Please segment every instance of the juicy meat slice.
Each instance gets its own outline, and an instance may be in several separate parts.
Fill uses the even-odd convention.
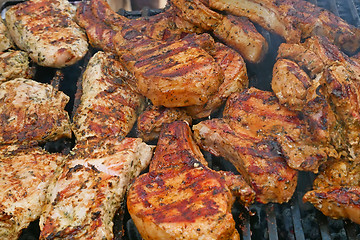
[[[134,74],[136,82],[130,83],[140,93],[149,98],[154,105],[162,105],[166,107],[181,107],[195,105],[201,105],[207,102],[210,96],[216,92],[223,81],[223,72],[212,56],[202,48],[194,42],[193,36],[190,35],[178,41],[172,42],[156,42],[152,45],[147,41],[135,41],[138,42],[132,45],[135,47],[132,52],[124,53],[121,57],[122,61],[130,72]],[[123,37],[117,34],[117,36]]]
[[[200,122],[193,126],[195,140],[203,149],[217,156],[221,156],[232,163],[250,185],[256,191],[256,201],[263,203],[275,202],[279,203],[283,203],[290,200],[296,188],[297,182],[297,171],[288,167],[284,158],[281,153],[281,148],[274,138],[268,137],[260,137],[239,124],[235,125],[231,125],[226,119],[213,119]]]
[[[292,110],[301,112],[306,123],[309,134],[311,134],[313,139],[324,144],[332,144],[337,149],[343,149],[343,140],[342,127],[333,110],[323,89],[324,75],[322,72],[318,73],[314,78],[310,78],[300,65],[293,61],[292,60],[280,58],[274,65],[272,82],[271,83],[273,91],[279,100],[280,103],[289,109]],[[303,63],[307,64],[307,57],[312,56],[311,51],[303,48],[297,44],[291,44],[296,46],[292,54],[290,49],[285,53],[291,53],[287,56],[290,58],[294,57],[297,60]],[[304,50],[304,55],[296,57],[293,53],[299,50]]]
[[[313,183],[313,188],[316,189],[326,188],[332,186],[360,186],[360,164],[355,161],[350,161],[343,159],[334,159],[334,160],[327,162],[322,171],[318,174]]]
[[[43,66],[59,68],[71,65],[81,59],[86,53],[88,49],[88,45],[85,33],[81,29],[73,20],[75,14],[76,8],[66,0],[32,0],[17,4],[10,8],[6,12],[6,23],[10,33],[17,46],[28,53],[32,60],[38,64]]]
[[[6,26],[4,21],[1,18],[0,23],[0,52],[3,52],[9,49],[10,48],[14,47],[14,43]]]
[[[168,107],[178,107],[194,105],[201,105],[208,101],[209,96],[215,92],[223,81],[223,75],[219,65],[215,61],[213,57],[197,44],[194,41],[193,37],[186,37],[177,41],[161,41],[150,38],[128,25],[126,20],[114,26],[117,32],[104,22],[94,16],[91,11],[91,4],[84,3],[79,6],[78,18],[81,25],[85,28],[90,39],[98,45],[103,46],[104,49],[114,49],[119,56],[126,69],[134,76],[133,80],[127,83],[136,91],[150,99],[155,106],[162,105]],[[112,12],[107,3],[103,2],[105,10],[103,9],[93,9],[93,11],[102,11],[108,19],[114,16],[106,13],[108,11]],[[101,0],[98,1],[94,0],[91,2],[102,2]]]
[[[208,117],[212,113],[219,109],[221,105],[225,103],[226,100],[232,93],[240,91],[248,87],[248,79],[246,65],[241,55],[229,47],[225,45],[220,43],[216,43],[214,47],[210,52],[222,70],[224,75],[224,81],[219,87],[216,93],[209,97],[209,99],[204,105],[200,106],[192,106],[186,107],[186,112],[194,118],[194,119]]]
[[[128,25],[144,34],[150,38],[165,41],[169,41],[178,40],[190,33],[195,33],[199,34],[204,32],[204,30],[195,25],[188,21],[178,16],[177,10],[171,6],[163,12],[162,12],[153,16],[149,16],[132,19],[128,19]]]
[[[279,100],[280,104],[284,105],[289,109],[297,111],[301,111],[306,103],[307,91],[312,85],[312,80],[305,71],[301,69],[297,63],[287,59],[278,59],[274,65],[273,70],[273,74],[271,84],[272,89],[276,95]]]
[[[229,12],[235,15],[248,17],[252,21],[260,25],[268,30],[276,33],[283,37],[289,43],[299,43],[301,39],[307,38],[311,36],[325,36],[333,43],[343,50],[349,53],[354,53],[360,48],[360,30],[330,12],[307,1],[300,0],[208,0],[209,7],[216,9]]]
[[[58,168],[62,164],[64,157],[59,154],[51,154],[46,152],[40,148],[36,147],[29,147],[11,145],[0,147],[0,185],[2,190],[0,196],[1,203],[0,206],[0,239],[17,239],[21,233],[22,229],[26,228],[33,221],[39,218],[45,203],[45,194],[51,179],[53,179]]]
[[[139,138],[126,138],[120,141],[117,137],[100,140],[96,139],[78,143],[67,160],[57,178],[51,182],[47,196],[46,204],[40,219],[41,239],[113,239],[113,219],[116,211],[120,208],[126,191],[132,179],[138,175],[148,164],[152,156],[152,147],[146,144]]]
[[[211,31],[218,38],[223,42],[237,50],[249,62],[257,63],[262,60],[268,49],[268,44],[263,36],[257,31],[255,27],[248,19],[230,15],[223,15],[211,10],[200,0],[195,0],[191,1],[185,0],[170,0],[171,4],[175,6],[179,10],[178,13],[181,17],[199,27],[207,31]]]
[[[319,189],[308,192],[304,195],[303,200],[311,203],[325,215],[337,219],[342,218],[346,218],[360,225],[360,203],[360,186],[345,187],[341,186],[332,186],[324,189]]]
[[[317,172],[320,165],[330,156],[337,156],[337,153],[332,146],[315,140],[308,132],[304,121],[299,117],[297,112],[291,111],[281,105],[276,97],[272,92],[262,91],[251,87],[250,89],[237,93],[231,95],[226,103],[223,116],[227,119],[232,120],[229,124],[240,125],[246,127],[258,135],[273,136],[280,144],[284,155],[289,166],[298,170]]]
[[[355,159],[358,154],[360,139],[360,72],[360,68],[350,68],[345,64],[334,64],[325,71],[325,81],[326,83],[325,88],[328,95],[329,101],[343,127],[343,132],[344,136],[350,156]]]
[[[73,119],[73,129],[76,139],[80,141],[91,138],[124,137],[130,132],[137,118],[138,113],[143,110],[144,104],[144,97],[132,91],[127,85],[123,83],[123,79],[114,77],[121,73],[115,73],[110,69],[115,67],[117,72],[126,72],[111,53],[109,54],[99,51],[90,59],[82,78],[81,87],[82,91],[81,100]]]
[[[278,49],[278,53],[277,58],[279,60],[283,59],[287,59],[292,61],[298,64],[302,69],[308,73],[310,78],[314,78],[315,76],[323,71],[325,67],[325,63],[324,63],[322,58],[315,52],[311,50],[304,44],[297,44],[281,43]],[[305,40],[308,41],[310,40]]]
[[[314,133],[313,135],[324,143],[332,144],[339,151],[355,151],[351,145],[357,145],[356,144],[356,124],[352,125],[352,121],[356,121],[356,114],[344,114],[345,111],[351,112],[358,106],[354,100],[349,106],[347,97],[340,94],[341,88],[352,89],[357,89],[356,83],[360,76],[360,65],[346,55],[324,37],[312,37],[300,44],[281,44],[279,49],[278,60],[275,64],[272,85],[274,91],[280,102],[288,107],[302,112],[305,119],[308,123],[309,132]],[[288,85],[298,91],[289,91]],[[291,82],[287,81],[287,75],[291,75]],[[354,91],[349,91],[354,98],[356,94]],[[296,100],[296,106],[292,103]],[[349,132],[347,129],[353,129]],[[355,141],[355,144],[349,144]],[[305,76],[308,72],[309,76]],[[340,87],[340,85],[347,85]]]
[[[325,215],[336,219],[343,218],[349,219],[360,225],[360,165],[358,162],[343,160],[335,160],[328,163],[326,167],[316,178],[313,185],[314,190],[308,192],[304,195],[303,200],[312,204]]]
[[[231,214],[231,208],[235,195],[242,195],[246,205],[251,203],[255,194],[239,175],[233,175],[214,171],[207,167],[207,163],[198,147],[194,141],[189,127],[184,121],[177,121],[163,127],[154,156],[149,167],[149,172],[138,177],[130,188],[127,199],[128,210],[143,239],[240,239]],[[236,190],[235,194],[230,191]]]
[[[192,118],[186,114],[185,110],[180,108],[168,108],[150,105],[143,113],[141,113],[137,120],[137,135],[145,141],[149,141],[153,140],[158,139],[161,130],[164,124],[167,124],[175,121],[182,120],[187,121],[190,125],[192,122]]]
[[[60,91],[55,90],[51,85],[39,83],[28,79],[18,78],[1,84],[0,85],[0,144],[28,143],[33,141],[38,142],[43,142],[56,140],[64,137],[71,138],[71,133],[70,123],[68,114],[64,109],[69,99],[70,98]]]
[[[29,62],[29,57],[27,53],[22,51],[10,51],[6,52],[0,53],[0,83],[3,82],[17,78],[25,78],[30,79],[33,77],[34,73],[33,69],[30,67]]]

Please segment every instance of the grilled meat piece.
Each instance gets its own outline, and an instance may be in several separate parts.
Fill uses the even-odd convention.
[[[4,21],[1,18],[0,23],[0,52],[3,52],[9,49],[10,48],[14,47],[14,43],[6,26]]]
[[[325,215],[337,219],[342,218],[346,218],[360,225],[360,203],[359,205],[360,197],[360,186],[342,187],[344,186],[333,186],[323,189],[319,189],[308,192],[303,197],[304,201],[312,203],[313,205]]]
[[[278,47],[278,52],[277,59],[279,60],[283,59],[287,59],[292,61],[298,64],[302,69],[308,73],[310,78],[315,78],[317,74],[321,73],[324,69],[325,65],[322,58],[315,52],[309,49],[303,44],[295,44],[283,43]],[[309,40],[305,41],[309,43]]]
[[[10,51],[6,52],[0,53],[0,83],[3,82],[13,79],[18,78],[25,78],[30,79],[32,78],[34,74],[34,70],[30,67],[29,62],[29,57],[27,53],[22,51]]]
[[[1,84],[0,85],[0,144],[28,143],[33,141],[38,142],[43,142],[56,140],[65,137],[71,138],[71,131],[68,113],[64,109],[70,97],[59,91],[55,90],[52,86],[21,78],[18,78]]]
[[[298,64],[290,60],[286,59],[280,59],[274,64],[273,71],[273,75],[271,83],[272,90],[273,90],[279,100],[280,103],[293,110],[300,111],[302,110],[306,103],[307,91],[312,85],[312,80],[307,74],[304,70],[302,70]]]
[[[321,73],[318,78],[314,79],[311,86],[307,90],[306,102],[302,110],[303,118],[307,125],[308,133],[314,141],[321,142],[324,146],[329,145],[333,146],[338,152],[342,151],[346,148],[345,143],[344,137],[345,137],[343,124],[339,121],[337,116],[328,100],[328,98],[324,92],[322,83],[323,83],[323,76]]]
[[[319,166],[331,156],[337,156],[337,153],[332,146],[316,141],[308,134],[305,122],[301,120],[296,112],[289,110],[281,105],[275,95],[271,92],[262,91],[254,88],[251,88],[241,93],[236,93],[230,96],[226,104],[223,114],[224,118],[232,120],[228,124],[241,125],[249,129],[258,135],[271,136],[275,138],[280,143],[283,153],[286,157],[286,161],[290,167],[299,170],[317,172]]]
[[[69,156],[57,179],[51,182],[47,196],[47,201],[40,219],[41,239],[113,239],[113,223],[112,221],[116,211],[120,208],[125,193],[131,180],[139,174],[148,164],[152,156],[152,147],[146,144],[139,138],[126,138],[122,140],[115,138],[100,139],[93,139],[78,143]]]
[[[235,227],[235,223],[231,214],[231,207],[234,200],[234,196],[238,195],[245,204],[250,204],[255,194],[240,176],[222,172],[217,172],[208,168],[207,163],[198,147],[194,141],[189,127],[184,121],[176,121],[164,127],[161,132],[155,154],[149,166],[149,173],[139,176],[132,185],[128,193],[127,204],[129,212],[143,239],[239,239],[239,235]]]
[[[216,37],[228,45],[239,51],[242,56],[249,62],[257,63],[261,61],[268,49],[268,45],[264,37],[257,31],[255,27],[248,19],[230,15],[223,15],[213,11],[203,4],[201,0],[171,0],[170,3],[178,9],[179,9],[178,14],[186,20],[207,31],[212,31]]]
[[[344,150],[354,157],[359,140],[359,127],[357,110],[358,82],[360,78],[360,67],[355,58],[350,58],[333,45],[324,37],[313,37],[308,39],[303,44],[282,44],[279,49],[278,60],[274,68],[274,76],[272,82],[273,90],[282,103],[288,107],[302,112],[309,126],[309,131],[324,143],[332,144],[339,152]],[[300,98],[296,94],[300,91],[289,91],[287,87],[289,85],[301,91]],[[286,76],[290,74],[292,77],[291,83],[285,80]],[[291,64],[297,67],[289,67],[289,60],[297,62]],[[296,99],[297,103],[296,107],[291,103]],[[306,77],[306,73],[309,73],[310,77]]]
[[[303,200],[312,204],[325,215],[334,218],[347,218],[358,224],[360,224],[360,179],[360,164],[357,162],[342,160],[335,160],[328,163],[324,171],[320,173],[314,181],[313,186],[314,190],[308,192],[304,195]]]
[[[186,37],[178,41],[170,41],[166,42],[152,39],[143,34],[130,26],[127,26],[127,21],[123,21],[121,26],[119,24],[112,26],[117,30],[116,35],[114,30],[105,22],[97,19],[91,11],[102,11],[108,21],[112,22],[116,13],[112,12],[107,3],[100,0],[94,0],[91,2],[102,2],[106,9],[91,9],[91,4],[87,3],[81,4],[77,15],[80,23],[86,30],[89,37],[97,45],[109,50],[113,46],[120,58],[120,60],[128,71],[135,76],[134,81],[128,81],[129,85],[136,91],[150,99],[155,106],[162,105],[168,107],[177,107],[203,104],[208,100],[209,96],[215,92],[223,80],[223,75],[219,65],[215,61],[205,50],[193,42],[192,37]],[[117,19],[121,19],[119,15]]]
[[[81,29],[73,20],[75,14],[76,8],[66,0],[29,0],[15,5],[6,11],[6,22],[10,33],[17,46],[28,53],[32,60],[38,64],[43,66],[59,68],[71,65],[81,59],[86,53],[88,49],[88,45],[85,33]]]
[[[260,25],[268,30],[276,33],[283,37],[289,43],[299,43],[301,39],[319,35],[327,37],[330,41],[339,47],[344,51],[353,54],[360,48],[360,29],[349,24],[339,17],[328,11],[309,2],[301,0],[224,0],[208,0],[208,3],[211,8],[229,12],[235,15],[248,17],[252,21]]]
[[[45,194],[49,184],[55,173],[58,167],[62,164],[64,157],[58,154],[50,154],[37,147],[28,147],[12,145],[0,146],[0,185],[2,189],[0,197],[1,201],[0,208],[0,238],[12,240],[18,238],[21,233],[22,229],[26,228],[29,224],[40,216],[42,208],[45,203]]]
[[[330,103],[343,127],[342,131],[344,135],[343,139],[345,139],[348,151],[351,157],[355,159],[359,152],[360,136],[360,67],[353,68],[349,68],[349,66],[345,64],[334,64],[325,71],[325,88]]]
[[[204,30],[198,27],[182,18],[178,16],[177,11],[174,7],[169,7],[162,12],[153,16],[149,16],[132,19],[128,19],[128,25],[135,29],[139,31],[150,38],[165,41],[169,41],[178,40],[191,33],[195,33],[199,34],[204,32]]]
[[[117,71],[127,71],[121,68],[121,64],[117,63],[113,55],[99,51],[90,59],[86,69],[82,77],[82,90],[81,101],[75,113],[73,120],[73,129],[76,139],[80,141],[91,138],[124,137],[130,132],[137,118],[137,114],[144,108],[144,97],[134,92],[120,79],[116,78],[110,68],[117,68]]]
[[[326,188],[332,186],[360,186],[360,166],[359,162],[355,161],[350,161],[342,159],[334,159],[331,161],[327,162],[320,173],[318,174],[313,183],[313,188],[316,189]]]
[[[271,202],[283,203],[290,200],[296,188],[297,182],[297,171],[292,169],[287,166],[285,159],[281,153],[281,146],[271,137],[258,136],[239,123],[231,125],[226,119],[213,119],[200,122],[193,126],[195,140],[203,149],[217,156],[221,156],[232,163],[245,179],[248,183],[256,192],[256,201],[264,204]]]
[[[190,125],[192,122],[192,118],[186,114],[185,110],[180,108],[168,108],[150,105],[144,112],[139,115],[137,122],[137,135],[145,141],[149,141],[153,140],[158,139],[161,130],[164,124],[167,124],[175,121],[182,120],[187,121]]]
[[[332,144],[337,149],[343,149],[343,140],[342,127],[330,105],[322,86],[323,82],[324,74],[320,72],[315,78],[311,78],[307,74],[297,63],[287,59],[279,59],[275,64],[273,69],[272,88],[280,103],[288,108],[288,109],[301,112],[307,125],[308,132],[314,140],[318,141],[325,145],[328,144]],[[301,62],[307,62],[306,56],[312,56],[309,50],[305,50],[303,56],[298,58],[294,57]],[[289,57],[293,56],[291,53]],[[299,46],[301,45],[293,44]]]
[[[246,66],[244,61],[240,54],[235,51],[227,46],[220,43],[216,43],[214,49],[210,51],[215,60],[220,66],[223,71],[224,77],[224,81],[219,87],[217,92],[211,96],[210,96],[208,101],[204,105],[200,106],[192,106],[186,107],[186,112],[194,118],[194,119],[208,117],[212,113],[219,109],[220,107],[232,93],[240,91],[248,87],[248,79]]]

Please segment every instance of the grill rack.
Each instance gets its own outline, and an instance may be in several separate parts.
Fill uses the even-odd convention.
[[[315,240],[319,239],[326,240],[360,240],[360,226],[348,220],[335,220],[325,216],[310,204],[301,202],[303,194],[311,189],[312,182],[315,177],[313,173],[300,172],[297,189],[293,197],[288,203],[280,204],[271,203],[267,205],[256,203],[250,207],[250,213],[236,202],[233,208],[233,214],[242,240],[260,240],[264,239],[275,240]],[[35,66],[37,70],[35,77],[36,81],[51,83],[53,77],[60,73],[62,79],[58,88],[71,97],[66,109],[71,115],[76,104],[77,83],[88,61],[96,50],[91,49],[84,59],[75,65],[58,70],[39,66]],[[255,24],[260,33],[266,38],[270,47],[264,61],[259,64],[253,64],[247,63],[248,73],[250,85],[263,90],[272,90],[270,85],[271,79],[272,67],[275,62],[276,50],[283,40],[278,36],[268,32]],[[308,0],[309,2],[329,10],[349,23],[360,28],[360,0]],[[117,231],[114,239],[137,240],[142,239],[124,206],[115,217],[115,227]],[[232,165],[223,159],[204,152],[205,157],[211,167],[216,170],[237,171]],[[118,13],[129,18],[147,17],[161,13],[162,9],[154,9],[144,8],[138,11],[127,11],[121,8]],[[74,144],[74,139],[70,140],[61,140],[54,143],[48,143],[43,146],[50,152],[69,151]],[[20,240],[37,240],[40,233],[38,220],[31,223],[29,227],[23,231]],[[3,19],[7,8],[24,0],[10,0],[2,3],[1,8],[1,15]],[[69,0],[75,4],[81,0]],[[129,134],[135,136],[134,130]]]

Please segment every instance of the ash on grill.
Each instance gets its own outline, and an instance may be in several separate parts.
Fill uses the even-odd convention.
[[[335,220],[326,217],[309,203],[304,204],[301,197],[311,188],[314,177],[313,173],[300,172],[297,190],[290,202],[283,204],[255,204],[250,207],[250,214],[239,204],[234,204],[233,213],[241,238],[245,240],[256,239],[268,239],[272,240],[283,239],[294,239],[298,240],[309,239],[340,240],[345,239],[360,240],[360,226],[347,220]],[[83,60],[74,65],[59,70],[43,67],[37,65],[35,79],[40,82],[55,84],[59,89],[69,96],[70,100],[66,108],[71,117],[79,103],[81,91],[79,81],[87,63],[96,50],[91,49]],[[284,41],[278,36],[270,33],[256,25],[256,27],[269,43],[269,50],[263,61],[259,64],[247,63],[248,74],[250,85],[263,90],[271,91],[271,84],[272,71],[278,47]],[[360,0],[308,0],[309,2],[329,10],[355,26],[360,27]],[[128,213],[124,203],[124,208],[120,209],[114,220],[115,239],[142,240]],[[74,145],[74,140],[62,139],[57,141],[44,144],[44,148],[51,152],[57,152],[68,153]],[[237,171],[232,165],[220,157],[215,157],[204,151],[204,156],[209,162],[209,166],[216,170]],[[29,227],[25,229],[19,239],[24,240],[32,240],[40,238],[39,221],[31,222]],[[140,11],[131,11],[119,10],[120,14],[130,18],[136,18],[142,16],[151,16],[159,13],[163,10],[145,8]],[[3,18],[7,8],[22,1],[6,1],[1,7],[1,13]],[[128,134],[132,137],[136,137],[136,128]],[[221,111],[220,111],[210,117],[220,117]]]

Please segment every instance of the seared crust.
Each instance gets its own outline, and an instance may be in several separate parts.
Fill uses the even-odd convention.
[[[246,18],[241,18],[230,15],[223,15],[211,10],[200,0],[194,0],[190,1],[186,0],[171,0],[172,5],[179,9],[178,13],[181,17],[206,31],[212,31],[216,37],[217,37],[223,42],[237,50],[247,61],[257,63],[261,61],[268,49],[268,45],[264,37],[259,33],[251,22]]]
[[[17,46],[28,53],[32,60],[38,64],[43,66],[59,68],[71,65],[81,59],[86,53],[88,49],[88,44],[85,34],[73,20],[75,13],[75,6],[71,5],[67,0],[29,0],[15,5],[6,11],[6,21],[9,31]]]
[[[27,53],[22,51],[10,51],[6,52],[0,53],[0,83],[3,82],[13,79],[18,78],[23,78],[32,79],[34,72],[32,68],[31,69],[29,61],[29,57]]]
[[[231,213],[231,206],[233,202],[233,196],[227,184],[238,189],[242,189],[242,193],[247,196],[241,199],[252,202],[254,192],[239,178],[224,177],[219,173],[208,168],[200,150],[191,137],[191,130],[185,122],[177,121],[165,126],[161,132],[154,157],[149,168],[149,173],[140,176],[130,188],[127,199],[128,209],[134,222],[144,239],[239,239]]]
[[[0,89],[0,144],[27,143],[32,141],[39,142],[53,141],[64,137],[71,138],[71,134],[70,123],[68,114],[64,109],[69,99],[64,93],[56,90],[51,85],[39,83],[28,79],[18,78],[1,84]]]
[[[263,203],[275,202],[279,203],[283,203],[290,200],[297,186],[297,171],[288,167],[284,157],[282,155],[280,146],[272,137],[260,137],[253,134],[252,132],[238,124],[238,126],[231,126],[228,121],[221,119],[213,119],[200,122],[199,124],[193,126],[195,140],[199,144],[201,148],[217,156],[221,156],[231,162],[255,191],[256,193],[256,201]]]
[[[241,93],[236,93],[230,96],[226,104],[223,115],[227,119],[231,120],[229,124],[240,125],[248,128],[258,135],[271,136],[275,138],[280,144],[284,155],[289,166],[298,170],[317,172],[319,166],[331,156],[337,156],[337,153],[332,146],[325,145],[313,138],[308,134],[305,122],[299,118],[297,112],[291,111],[281,105],[276,97],[272,92],[263,91],[253,88],[251,88]]]
[[[347,187],[337,186],[333,186],[323,189],[319,189],[307,192],[302,199],[306,202],[310,202],[325,215],[337,219],[342,218],[346,218],[360,225],[360,186]]]
[[[165,42],[149,38],[144,34],[137,30],[127,25],[128,21],[118,17],[116,13],[112,12],[109,6],[103,1],[104,8],[96,9],[100,15],[105,17],[110,24],[115,21],[117,25],[109,25],[106,21],[102,21],[89,11],[91,4],[84,3],[79,11],[78,18],[80,23],[86,30],[89,37],[96,45],[115,52],[120,58],[125,67],[135,78],[128,82],[133,89],[151,100],[153,104],[157,106],[162,105],[168,107],[178,107],[203,104],[208,100],[209,96],[215,92],[223,80],[223,75],[219,65],[215,61],[203,48],[194,42],[193,37],[186,37],[178,41],[169,41]],[[94,0],[92,2],[103,2],[100,0]],[[97,31],[98,27],[103,30]],[[85,15],[80,14],[85,11]]]
[[[304,202],[309,202],[312,204],[325,215],[336,219],[345,218],[349,219],[354,222],[360,224],[360,165],[359,161],[350,161],[343,159],[335,159],[332,161],[327,162],[323,169],[313,182],[313,190],[306,193],[303,197]]]
[[[227,11],[235,15],[248,17],[252,21],[257,23],[266,29],[274,32],[280,35],[289,43],[299,43],[301,39],[307,38],[311,36],[325,36],[334,44],[346,52],[353,54],[360,48],[360,29],[354,27],[332,13],[322,8],[318,7],[307,1],[300,0],[209,0],[209,7],[223,11]]]
[[[209,50],[211,54],[219,65],[224,75],[224,80],[222,84],[218,88],[217,92],[210,96],[208,101],[204,105],[196,106],[190,106],[185,108],[188,114],[194,118],[194,119],[207,117],[214,112],[219,109],[221,105],[225,103],[226,100],[232,93],[240,91],[248,87],[249,80],[248,79],[246,65],[242,57],[239,53],[227,46],[223,44],[216,42],[213,49]]]
[[[49,183],[54,177],[58,167],[62,164],[64,157],[58,154],[49,154],[40,148],[11,145],[12,146],[0,146],[0,185],[2,190],[0,197],[0,238],[6,240],[18,239],[22,229],[26,228],[31,222],[36,220],[40,215],[45,202],[45,196]]]
[[[168,124],[179,120],[183,120],[191,124],[192,122],[192,118],[186,114],[185,110],[180,108],[168,108],[150,105],[143,113],[141,113],[137,120],[137,135],[145,141],[149,141],[157,139],[164,124]]]
[[[272,89],[278,98],[280,103],[285,106],[292,110],[301,111],[306,104],[307,92],[312,84],[312,80],[300,67],[297,63],[287,59],[280,59],[274,64],[273,71],[273,75],[271,83]]]
[[[130,132],[137,118],[137,114],[144,109],[144,97],[134,92],[125,84],[123,79],[115,77],[111,68],[117,68],[116,71],[121,72],[127,72],[116,60],[115,56],[99,51],[90,59],[86,69],[82,77],[82,90],[81,101],[74,115],[72,128],[74,132],[75,136],[78,141],[82,141],[91,138],[124,137]]]
[[[0,23],[0,52],[3,52],[9,49],[10,48],[14,47],[14,43],[12,39],[11,38],[10,34],[3,20],[1,18]]]
[[[132,179],[138,175],[148,164],[152,155],[152,147],[146,144],[139,138],[127,138],[120,140],[117,138],[109,138],[101,141],[95,140],[88,140],[77,144],[62,169],[59,173],[57,178],[52,181],[47,194],[47,201],[40,219],[41,239],[113,239],[113,219],[116,211],[118,210],[122,203],[124,195]]]

